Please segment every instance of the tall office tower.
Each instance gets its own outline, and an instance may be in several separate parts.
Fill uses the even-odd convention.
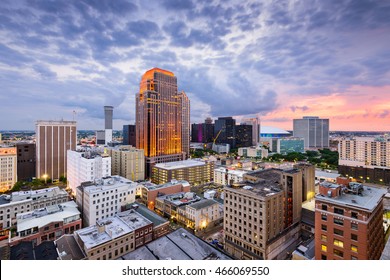
[[[182,107],[177,85],[177,79],[172,72],[157,68],[153,68],[145,73],[142,77],[140,84],[140,89],[136,96],[136,148],[144,150],[146,159],[146,177],[150,179],[152,166],[157,163],[183,160],[182,143]]]
[[[108,145],[108,143],[112,142],[112,138],[113,120],[113,106],[104,106],[105,118],[105,145]]]
[[[249,147],[252,145],[253,141],[252,136],[253,138],[252,131],[253,127],[252,125],[240,124],[242,125],[237,125],[235,126],[236,136],[236,146],[237,148],[242,147]]]
[[[130,145],[135,147],[136,145],[136,130],[135,125],[123,125],[123,139],[122,144],[125,145]]]
[[[215,121],[214,130],[214,136],[216,140],[214,141],[217,143],[225,143],[230,145],[230,148],[235,148],[236,146],[236,141],[235,137],[236,137],[235,129],[236,121],[231,117],[220,117]]]
[[[76,148],[77,137],[76,122],[74,121],[36,121],[36,177],[42,179],[49,178],[53,180],[57,180],[62,176],[67,176],[67,150],[75,150]]]
[[[182,113],[182,137],[181,135],[182,143],[182,150],[185,154],[185,158],[189,158],[190,135],[190,101],[188,97],[183,90],[179,93],[179,97],[181,101]]]
[[[385,238],[383,224],[383,198],[388,191],[385,189],[364,186],[360,183],[352,182],[345,186],[324,182],[319,186],[319,193],[315,197],[315,259],[342,260],[371,260],[380,259],[385,243]]]
[[[10,190],[14,185],[17,181],[17,155],[16,148],[14,147],[0,147],[0,192],[4,192]]]
[[[360,181],[372,182],[376,183],[390,185],[390,136],[385,137],[365,137],[345,138],[339,141],[339,165],[338,169],[339,173],[345,176],[354,178]]]
[[[203,126],[203,135],[204,139],[203,141],[204,143],[208,143],[213,142],[214,138],[214,127],[213,120],[209,117],[205,119],[205,122]]]
[[[304,138],[304,142],[305,148],[329,148],[329,119],[321,119],[318,117],[308,116],[304,116],[303,119],[293,119],[293,136],[296,137]]]
[[[100,155],[97,150],[85,149],[79,151],[75,151],[67,150],[67,185],[71,190],[73,195],[75,196],[77,187],[81,185],[82,182],[93,181],[104,177],[111,176],[111,158],[106,154]]]
[[[259,144],[260,142],[260,123],[259,118],[255,117],[257,118],[253,118],[243,119],[243,122],[242,120],[241,125],[245,124],[248,125],[252,125],[252,145],[255,146]]]
[[[35,143],[18,143],[16,144],[17,154],[17,176],[19,181],[24,181],[29,180],[36,176],[36,147]]]
[[[119,175],[133,181],[139,181],[145,179],[145,161],[144,150],[140,149],[127,145],[122,145],[124,146],[119,146],[107,148],[107,152],[111,158],[111,175]]]
[[[194,142],[203,143],[203,125],[202,123],[198,123],[198,124],[195,123],[191,125],[191,142]]]

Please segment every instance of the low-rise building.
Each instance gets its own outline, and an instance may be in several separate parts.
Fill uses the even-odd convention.
[[[17,214],[29,212],[37,209],[42,208],[53,205],[63,203],[69,200],[69,196],[67,192],[57,187],[52,187],[54,188],[50,188],[32,191],[27,191],[13,192],[9,195],[0,195],[0,234],[6,235],[8,229],[12,226],[16,224],[16,220]]]
[[[248,173],[248,171],[238,170],[229,169],[224,167],[221,167],[214,169],[214,183],[221,185],[225,185],[237,183],[242,181],[243,179],[244,174]]]
[[[117,214],[114,216],[97,221],[95,225],[84,228],[75,232],[74,235],[77,242],[89,260],[105,260],[116,259],[152,241],[153,239],[153,223],[132,209]]]
[[[205,230],[213,227],[221,223],[223,216],[223,212],[218,202],[210,199],[205,199],[207,200],[202,200],[185,206],[186,224],[188,227],[197,230]]]
[[[255,146],[257,147],[243,147],[238,149],[238,155],[244,157],[254,157],[261,158],[268,157],[268,150],[260,146]]]
[[[179,180],[184,180],[188,181],[191,185],[195,185],[207,183],[213,181],[214,162],[209,161],[197,160],[190,159],[188,160],[171,162],[163,163],[156,164],[152,169],[152,182],[156,184],[163,184],[169,182],[174,179]]]
[[[97,220],[110,217],[120,212],[123,206],[135,202],[136,189],[137,184],[127,179],[120,176],[108,176],[94,182],[83,182],[77,189],[77,194],[76,198],[77,204],[82,212],[83,218],[83,226],[90,226],[95,224]]]
[[[195,202],[202,199],[194,193],[190,192],[180,192],[178,193],[170,194],[157,197],[155,201],[155,210],[160,214],[166,217],[171,218],[178,220],[178,208]]]
[[[77,204],[73,201],[69,201],[67,202],[48,206],[28,212],[19,214],[17,216],[17,236],[10,239],[10,244],[13,245],[17,244],[23,241],[32,241],[34,245],[38,245],[45,241],[53,241],[64,234],[70,234],[81,228],[81,217],[80,212],[77,208]]]

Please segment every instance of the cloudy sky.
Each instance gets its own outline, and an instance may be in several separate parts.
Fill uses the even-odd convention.
[[[24,0],[0,0],[0,129],[34,129],[34,121],[40,119],[72,119],[74,110],[79,129],[103,129],[103,105],[114,105],[114,129],[121,129],[123,124],[135,123],[135,97],[142,74],[150,68],[157,67],[173,71],[178,78],[179,89],[186,91],[191,101],[191,122],[201,122],[207,117],[229,116],[242,117],[261,116],[262,124],[292,129],[292,119],[308,115],[330,118],[330,130],[390,130],[390,2],[381,0],[272,1],[182,0]]]

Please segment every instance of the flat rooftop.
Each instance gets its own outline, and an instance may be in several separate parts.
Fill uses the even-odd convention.
[[[138,213],[134,209],[126,211],[116,214],[115,216],[99,220],[96,225],[81,229],[75,232],[80,238],[83,242],[87,250],[110,241],[132,232],[139,228],[152,224],[152,222]],[[104,230],[100,234],[98,230],[98,225],[103,226]]]
[[[244,170],[228,169],[228,174],[232,174],[237,176],[239,177],[243,177],[243,175],[248,173],[249,172]],[[220,168],[216,168],[215,171],[217,171],[221,172],[226,173],[226,168],[224,167],[218,167]]]
[[[68,195],[66,191],[61,189],[58,187],[54,187],[50,188],[42,189],[38,190],[22,191],[16,192],[12,192],[11,195],[1,195],[0,198],[0,205],[27,200],[34,200],[50,198],[63,195]]]
[[[142,184],[141,185],[149,190],[153,190],[165,188],[170,187],[172,186],[181,184],[183,186],[190,186],[189,182],[184,180],[172,180],[172,181],[167,183],[158,185],[150,183]]]
[[[116,176],[111,176],[105,177],[94,182],[87,182],[81,183],[81,185],[77,188],[83,188],[84,192],[92,194],[95,193],[112,189],[116,189],[125,185],[130,186],[134,186],[135,188],[138,184],[126,178],[120,176],[114,175]]]
[[[25,213],[19,214],[17,216],[17,231],[20,232],[26,230],[31,229],[35,227],[41,228],[48,224],[58,221],[63,221],[63,220],[77,215],[80,220],[80,212],[77,207],[77,204],[73,201],[69,201],[61,204],[48,206],[44,208],[39,209]]]
[[[215,260],[231,260],[231,258],[215,248],[211,245],[182,228],[180,228],[175,231],[165,236],[161,237],[122,257],[119,259],[128,260],[204,260],[208,259]]]
[[[362,195],[360,195],[349,193],[343,193],[337,197],[330,197],[320,194],[316,194],[315,197],[317,199],[349,207],[358,208],[369,211],[373,211],[377,206],[379,202],[384,196],[387,192],[386,189],[371,187],[363,186],[363,190]],[[334,187],[334,184],[330,186],[330,187]]]
[[[199,210],[219,203],[211,199],[205,199],[191,204],[189,206],[194,209]]]
[[[164,202],[168,202],[177,206],[193,203],[200,200],[201,198],[194,193],[190,192],[184,193],[186,192],[179,192],[181,193],[170,194],[157,197],[158,200],[163,200]]]
[[[326,178],[334,180],[336,180],[337,177],[341,176],[340,174],[332,172],[318,171],[316,169],[315,173],[315,177],[320,178],[321,178],[321,177],[326,179]]]
[[[165,223],[169,222],[168,220],[163,218],[153,211],[149,210],[148,208],[143,205],[137,203],[133,203],[129,205],[130,209],[133,209],[138,213],[152,222],[154,226],[155,227]]]
[[[207,163],[206,162],[199,160],[195,160],[189,159],[187,160],[179,161],[163,163],[156,164],[155,167],[167,170],[173,170],[177,169],[194,167],[199,166],[203,166]]]

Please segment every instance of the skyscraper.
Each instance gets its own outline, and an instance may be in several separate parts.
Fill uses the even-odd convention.
[[[218,143],[224,143],[229,144],[231,148],[235,148],[236,146],[236,133],[235,129],[236,121],[231,117],[219,117],[215,122],[214,128],[215,142]]]
[[[259,118],[251,118],[247,119],[244,119],[241,123],[241,125],[245,124],[248,125],[252,125],[252,145],[255,146],[260,142],[260,123]]]
[[[122,144],[125,145],[130,145],[134,147],[136,146],[136,130],[135,125],[123,125],[123,140]]]
[[[77,134],[75,121],[36,121],[36,177],[44,179],[49,178],[55,180],[59,179],[62,176],[66,176],[67,162],[67,150],[76,150],[76,139]]]
[[[104,106],[105,116],[105,145],[108,145],[108,143],[112,142],[112,138],[113,120],[113,106]]]
[[[309,116],[304,116],[303,119],[293,119],[293,136],[296,137],[304,138],[304,142],[305,148],[325,148],[329,147],[329,119],[320,119],[319,117]]]
[[[144,150],[146,159],[146,177],[151,177],[151,167],[156,163],[176,161],[183,159],[182,142],[182,117],[183,113],[181,96],[178,92],[177,79],[173,73],[169,71],[156,68],[154,68],[145,72],[141,79],[139,92],[136,95],[136,147]]]
[[[188,97],[183,90],[179,94],[179,96],[181,101],[182,113],[182,143],[182,150],[185,154],[185,158],[188,158],[189,154],[190,138],[190,101]]]

